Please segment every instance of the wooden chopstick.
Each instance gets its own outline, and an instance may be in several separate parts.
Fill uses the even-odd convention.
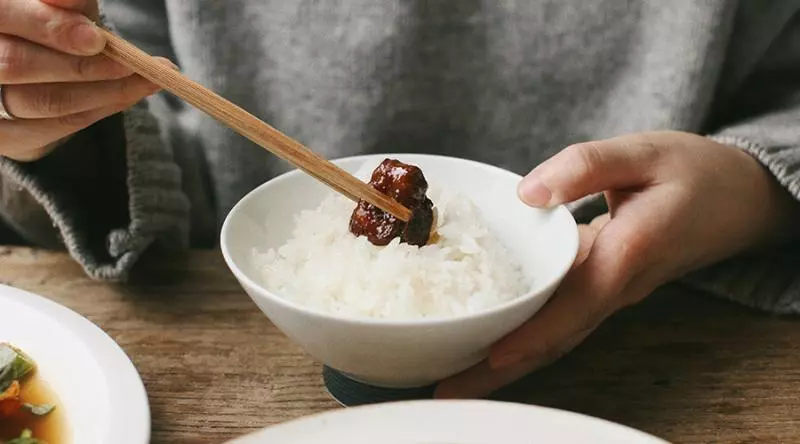
[[[393,199],[383,194],[344,170],[254,116],[243,109],[183,75],[182,73],[158,62],[154,58],[123,39],[108,31],[101,28],[107,38],[107,45],[103,52],[105,56],[131,69],[140,75],[225,124],[240,134],[356,202],[362,199],[406,222],[411,219],[411,211]]]

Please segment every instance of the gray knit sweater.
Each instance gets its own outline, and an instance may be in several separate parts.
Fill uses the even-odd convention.
[[[791,0],[435,0],[106,0],[103,11],[114,28],[149,52],[173,59],[189,75],[328,157],[385,152],[427,152],[471,158],[523,173],[570,143],[647,130],[672,129],[700,133],[745,150],[760,160],[794,196],[800,196],[800,1]],[[213,246],[220,221],[243,194],[290,167],[201,113],[164,94],[127,112],[100,122],[42,161],[23,165],[0,158],[0,214],[6,225],[29,242],[47,246],[64,245],[92,277],[123,280],[142,252],[156,242]],[[736,258],[687,277],[687,282],[743,303],[778,312],[800,312],[800,249],[790,246],[764,255]],[[575,212],[582,218],[602,209],[575,205]]]

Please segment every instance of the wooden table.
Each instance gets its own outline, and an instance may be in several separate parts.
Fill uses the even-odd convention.
[[[111,335],[130,356],[141,373],[149,394],[153,419],[153,443],[217,443],[277,423],[338,407],[329,397],[321,384],[320,367],[289,341],[263,316],[230,276],[218,252],[194,252],[184,258],[147,260],[129,285],[117,286],[90,281],[66,255],[27,249],[0,247],[0,282],[41,294],[84,314]],[[585,413],[635,427],[677,443],[737,443],[800,442],[800,373],[800,324],[795,320],[770,317],[675,286],[662,289],[640,305],[615,316],[576,351],[558,363],[497,394],[498,399],[540,404]]]

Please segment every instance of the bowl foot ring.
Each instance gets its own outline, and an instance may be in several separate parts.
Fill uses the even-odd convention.
[[[335,400],[346,407],[353,407],[362,405],[401,401],[432,399],[435,386],[430,386],[414,388],[402,388],[402,389],[379,387],[356,381],[339,372],[327,366],[323,366],[322,376],[326,389]]]

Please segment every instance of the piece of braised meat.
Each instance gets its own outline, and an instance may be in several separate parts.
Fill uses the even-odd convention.
[[[355,236],[366,236],[371,243],[378,246],[384,246],[390,243],[394,238],[399,237],[402,242],[417,246],[425,246],[430,239],[435,217],[433,203],[426,195],[428,184],[420,168],[392,159],[386,159],[373,171],[369,184],[382,193],[394,199],[413,212],[410,221],[406,223],[363,200],[358,203],[352,214],[349,229]]]

